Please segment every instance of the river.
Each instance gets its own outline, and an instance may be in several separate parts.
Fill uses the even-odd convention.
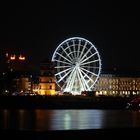
[[[14,130],[32,130],[36,131],[55,130],[79,130],[94,129],[115,128],[136,128],[140,127],[140,111],[120,110],[108,110],[88,109],[75,110],[71,109],[67,110],[53,110],[41,109],[43,110],[37,109],[33,110],[15,109],[1,109],[0,112],[0,129],[5,130],[13,129]]]

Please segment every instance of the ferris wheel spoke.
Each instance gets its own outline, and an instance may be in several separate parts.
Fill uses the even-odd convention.
[[[73,87],[76,93],[79,85],[79,80],[77,75],[77,70],[75,71],[75,82]],[[77,69],[77,68],[76,68]]]
[[[93,47],[91,46],[88,50],[80,60],[80,62],[84,59],[91,50]]]
[[[82,69],[81,71],[85,76],[86,74],[86,76],[89,80],[87,82],[88,84],[91,80],[94,85],[95,81],[88,76]],[[90,88],[91,88],[91,87],[90,86]]]
[[[85,89],[81,79],[80,76],[79,72],[77,70],[77,74],[79,81],[81,89],[81,91],[85,91],[83,90]]]
[[[66,69],[55,74],[55,76],[60,75],[63,73],[64,73],[70,70],[71,69],[73,68],[69,68],[67,69]]]
[[[74,90],[73,86],[76,79],[76,69],[73,74],[72,78],[69,83],[71,83],[69,85],[69,89]]]
[[[66,64],[70,65],[72,64],[64,61],[56,60],[57,59],[53,60],[64,64]]]
[[[62,49],[69,58],[72,62],[72,59],[63,47],[62,48]]]
[[[72,62],[74,58],[75,59],[74,53],[76,52],[73,51],[68,54],[72,54]]]
[[[79,72],[79,69],[78,71],[79,77],[83,87],[83,90],[86,91],[87,89],[87,87],[86,87],[83,75]]]
[[[60,87],[63,89],[65,89],[66,85],[66,82],[64,82],[64,84]],[[58,84],[58,83],[57,82],[57,84]]]
[[[60,53],[56,52],[56,54],[57,54],[66,60],[70,63],[72,64],[72,62],[62,55]]]
[[[67,86],[68,80],[67,78],[65,83],[64,81],[64,85],[63,83],[62,87],[64,90],[64,92],[68,92]]]
[[[87,76],[86,77],[92,81],[93,82],[94,82],[93,79],[92,79],[81,69],[80,69],[83,74]]]
[[[71,40],[73,41],[73,46],[72,44],[74,51],[73,50],[74,56],[75,59],[76,57],[76,52],[75,45],[76,47],[75,40]]]
[[[92,88],[94,88],[92,87],[96,85],[95,84],[97,81],[99,77],[97,77],[94,82],[95,83],[91,83],[93,84],[89,87]]]
[[[85,88],[85,90],[88,90],[89,88],[89,86],[88,86],[86,81],[82,73],[81,74],[81,70],[78,68],[79,73],[83,84]]]
[[[78,52],[74,51],[73,50],[74,56],[75,59],[77,55],[76,53]]]
[[[78,70],[82,80],[86,90],[90,90],[90,89],[88,85],[81,72],[79,68],[78,69]]]
[[[63,68],[70,68],[72,66],[55,66],[54,68],[60,69]]]
[[[89,66],[82,66],[82,65],[79,67],[87,68],[92,69],[90,68],[99,69],[99,67]]]
[[[85,59],[80,61],[81,64],[86,61],[98,53],[96,52],[94,53]]]
[[[68,77],[64,83],[63,82],[62,89],[65,89],[63,90],[67,92],[66,88],[67,86],[67,84],[69,80],[69,79]]]
[[[69,42],[66,42],[67,46],[67,47],[69,50],[69,52],[73,52],[71,49],[71,46],[67,43]],[[72,59],[74,57],[72,53],[71,53]]]
[[[78,69],[76,68],[76,77],[75,77],[75,83],[74,86],[75,86],[75,92],[77,92],[79,90],[80,93],[84,89],[79,75]],[[79,89],[80,89],[80,90]]]
[[[88,64],[93,63],[100,61],[98,58],[97,60],[91,61],[84,63],[80,64],[80,66]]]
[[[85,42],[85,43],[82,50],[80,55],[79,58],[80,60],[81,58],[84,53],[85,47],[86,49],[87,42]]]
[[[77,56],[76,55],[77,59],[79,57],[79,53],[81,44],[81,40],[80,39],[78,45]]]
[[[74,71],[75,73],[75,69],[74,67],[71,73],[67,79],[66,84],[65,90],[68,91],[70,90],[70,87],[69,87]]]
[[[62,77],[58,80],[58,83],[62,81],[72,70],[73,69],[70,70]]]
[[[92,72],[81,67],[82,70],[87,72],[95,76],[99,76],[93,72]]]
[[[62,87],[64,90],[65,91],[67,92],[69,89],[67,88],[72,76],[75,69],[73,69],[70,74],[67,78]]]

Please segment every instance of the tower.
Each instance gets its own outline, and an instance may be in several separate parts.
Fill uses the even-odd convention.
[[[54,70],[53,63],[49,60],[48,59],[46,60],[41,62],[40,67],[39,83],[39,94],[42,95],[55,95],[55,85]]]

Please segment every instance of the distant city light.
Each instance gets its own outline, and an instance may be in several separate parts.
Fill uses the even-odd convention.
[[[24,56],[20,54],[21,55],[10,54],[10,56],[7,52],[6,54],[6,57],[10,60],[25,60],[26,59],[25,56]]]
[[[10,60],[15,60],[16,56],[15,55],[11,55],[10,58]]]
[[[25,60],[25,57],[20,55],[19,58],[19,60]]]

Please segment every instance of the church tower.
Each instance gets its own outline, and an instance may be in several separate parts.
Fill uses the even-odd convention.
[[[55,88],[56,86],[55,81],[54,70],[53,63],[49,60],[48,59],[46,60],[41,62],[40,67],[39,83],[39,94],[42,95],[55,95]]]

